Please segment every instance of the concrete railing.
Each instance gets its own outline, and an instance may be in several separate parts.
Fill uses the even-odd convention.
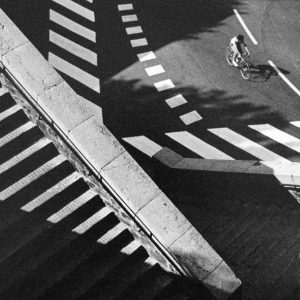
[[[56,137],[56,144],[66,152],[68,156],[83,174],[90,186],[100,193],[105,202],[113,208],[117,216],[128,225],[131,231],[143,244],[151,256],[155,257],[164,268],[175,273],[182,274],[200,281],[219,299],[225,299],[239,287],[241,283],[230,268],[142,169],[126,151],[103,124],[97,112],[89,105],[88,101],[76,94],[62,78],[48,63],[31,43],[5,14],[0,9],[0,54],[1,62],[5,71],[18,86],[35,109],[40,117],[45,118],[49,134]]]

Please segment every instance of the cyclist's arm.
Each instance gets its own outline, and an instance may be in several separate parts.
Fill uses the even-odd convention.
[[[247,55],[250,56],[250,53],[248,49],[246,44],[244,44],[244,47]]]

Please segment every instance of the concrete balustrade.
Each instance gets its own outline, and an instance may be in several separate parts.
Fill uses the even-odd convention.
[[[86,175],[89,171],[83,172],[87,181],[102,195],[106,193],[101,184],[103,183],[113,196],[106,194],[106,203],[114,209],[117,216],[128,225],[133,233],[143,244],[149,253],[159,261],[162,266],[170,271],[182,273],[200,281],[219,299],[225,299],[237,289],[241,283],[230,268],[181,213],[175,206],[125,150],[99,119],[97,113],[88,105],[86,100],[76,94],[62,78],[47,62],[37,50],[16,27],[10,19],[0,9],[0,49],[1,61],[7,71],[20,84],[20,88],[28,94],[39,112],[62,134],[72,148],[95,173],[90,177]]]

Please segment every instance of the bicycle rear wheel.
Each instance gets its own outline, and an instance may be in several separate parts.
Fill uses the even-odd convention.
[[[228,64],[232,66],[233,65],[232,60],[232,52],[229,46],[228,48],[227,46],[226,51],[226,59],[228,63]]]
[[[245,61],[243,61],[240,66],[240,72],[242,76],[245,80],[248,80],[250,77],[250,71],[249,64]]]

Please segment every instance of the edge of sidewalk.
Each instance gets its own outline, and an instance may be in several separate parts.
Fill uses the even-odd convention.
[[[55,70],[48,63],[33,45],[0,8],[0,61],[4,67],[17,81],[43,113],[45,118],[72,144],[114,195],[128,210],[133,218],[152,235],[175,260],[186,275],[202,282],[212,293],[217,299],[224,299],[228,297],[241,285],[241,281],[237,278],[232,270],[158,187],[102,123],[86,100],[76,94]]]

